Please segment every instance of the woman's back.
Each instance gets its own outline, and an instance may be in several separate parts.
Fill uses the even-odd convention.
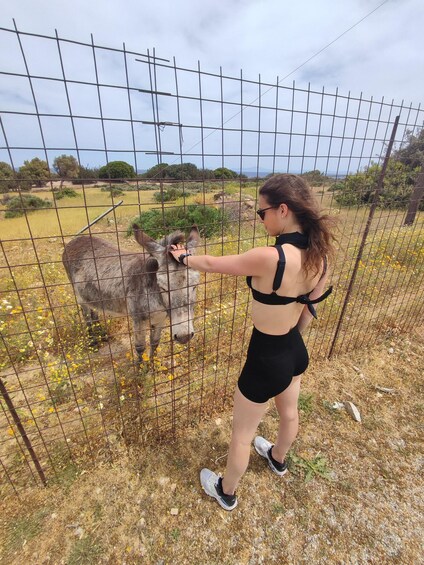
[[[265,304],[253,298],[252,305],[252,318],[253,324],[259,331],[271,335],[281,335],[289,332],[291,328],[297,325],[300,316],[304,308],[304,304],[293,302],[289,304]],[[286,260],[285,270],[280,287],[276,291],[277,296],[296,297],[306,294],[314,290],[320,279],[320,272],[316,275],[305,273],[303,266],[305,259],[305,250],[286,243],[282,246]],[[278,250],[274,247],[264,248],[263,276],[252,277],[251,285],[254,289],[266,295],[271,295],[279,257]]]

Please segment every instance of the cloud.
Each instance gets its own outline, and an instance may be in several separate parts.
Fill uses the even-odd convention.
[[[75,0],[71,3],[40,0],[35,8],[32,0],[4,5],[0,19],[1,27],[13,28],[12,17],[22,31],[54,36],[56,28],[60,37],[90,44],[92,33],[96,44],[121,50],[124,42],[127,51],[155,54],[173,62],[174,55],[178,67],[196,70],[199,61],[203,72],[215,73],[238,78],[243,68],[243,78],[273,84],[279,79],[281,85],[304,87],[310,84],[312,90],[331,92],[358,97],[391,100],[420,103],[424,93],[424,50],[420,48],[424,17],[421,0],[389,2],[333,43],[329,44],[379,4],[368,0],[283,2],[279,0],[232,0],[227,2],[182,0],[162,0],[157,2],[105,0],[101,5],[93,0]],[[111,85],[100,89],[103,115],[111,120],[106,127],[112,149],[119,149],[119,135],[125,148],[131,150],[131,132],[124,126],[113,125],[113,119],[129,119],[128,94],[119,88],[126,86],[126,71],[132,87],[148,90],[153,86],[159,90],[173,92],[176,88],[174,72],[158,67],[153,78],[146,65],[127,55],[126,70],[122,53],[96,49],[96,63],[99,83]],[[100,143],[98,159],[104,159],[101,127],[90,118],[100,118],[98,87],[78,83],[95,83],[92,48],[61,42],[61,55],[68,83],[68,94],[73,114],[78,116],[77,135],[82,146]],[[155,142],[148,127],[138,122],[155,119],[154,110],[162,121],[177,122],[175,100],[159,96],[157,110],[152,109],[151,96],[134,90],[131,94],[133,117],[136,122],[137,151],[147,149]],[[52,41],[21,36],[31,74],[63,79],[59,52]],[[199,104],[188,99],[199,95],[198,74],[178,70],[180,122],[188,124],[200,124]],[[37,80],[33,82],[40,105],[39,112],[65,114],[69,112],[67,97],[62,82]],[[13,106],[17,110],[34,106],[27,80],[3,76],[0,97],[0,112]],[[0,31],[0,70],[25,74],[24,62],[15,35]],[[243,115],[244,127],[257,127],[259,113],[253,108],[245,108],[241,115],[239,106],[228,104],[223,109],[225,121],[237,128]],[[72,142],[72,129],[68,120],[62,120],[60,128],[55,128],[53,119],[44,123],[53,147]],[[205,101],[203,106],[205,127],[219,128],[221,124],[220,104]],[[220,80],[202,74],[201,86],[204,97],[220,100]],[[236,80],[223,79],[224,99],[240,101],[240,83]],[[179,138],[178,129],[167,126],[162,139],[168,150],[178,151]],[[187,128],[184,132],[184,148],[193,147],[200,151],[199,130]],[[259,98],[258,85],[245,82],[243,86],[243,103],[247,104]],[[221,140],[220,134],[206,130],[208,148],[219,153]],[[262,106],[274,104],[276,91],[262,86]],[[237,134],[225,133],[225,147],[237,153]],[[263,111],[262,125],[272,129],[273,113]],[[272,151],[273,141],[265,135],[262,142],[267,154]],[[16,131],[25,134],[25,119]],[[289,99],[290,91],[280,91],[280,97]],[[311,98],[310,104],[318,105],[319,96]],[[296,126],[301,132],[302,122],[297,118]],[[94,156],[86,152],[92,163]],[[287,149],[281,140],[282,152]]]

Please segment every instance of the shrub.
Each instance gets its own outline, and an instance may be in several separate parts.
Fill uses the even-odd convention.
[[[13,218],[23,216],[26,212],[30,212],[39,209],[48,208],[52,206],[51,202],[40,198],[34,195],[20,194],[22,195],[11,198],[6,204],[7,211],[5,213],[5,218]]]
[[[195,224],[203,237],[210,237],[220,232],[228,226],[229,220],[226,212],[211,206],[201,206],[193,204],[186,207],[170,207],[162,210],[158,209],[154,209],[141,213],[139,217],[135,220],[136,224],[154,239],[161,237],[177,229],[186,232]],[[131,225],[127,232],[127,236],[132,234]]]
[[[65,198],[65,197],[74,198],[79,196],[77,192],[70,188],[66,188],[66,187],[54,192],[54,196],[55,200],[59,200]]]
[[[123,161],[113,161],[99,169],[99,178],[106,179],[113,179],[117,182],[124,181],[124,179],[135,178],[136,174],[134,168],[129,164]]]
[[[174,201],[178,198],[184,195],[183,191],[174,187],[170,187],[165,189],[161,192],[155,192],[154,194],[154,198],[156,202],[165,202]]]
[[[101,189],[102,192],[109,192],[111,197],[114,196],[112,197],[123,195],[123,189],[120,187],[119,187],[112,185],[111,186],[105,185],[107,186],[103,186]]]

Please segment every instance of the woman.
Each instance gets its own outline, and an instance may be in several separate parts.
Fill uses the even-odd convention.
[[[239,255],[217,257],[205,255],[193,256],[180,245],[172,247],[170,252],[176,260],[198,271],[247,276],[247,283],[253,294],[251,315],[254,326],[245,365],[240,375],[234,397],[232,434],[225,474],[222,478],[206,468],[201,471],[200,478],[203,489],[226,510],[233,510],[237,505],[236,488],[248,465],[251,444],[258,426],[268,407],[268,400],[274,398],[280,420],[278,434],[274,444],[259,436],[254,439],[255,450],[265,459],[273,472],[281,477],[287,470],[285,457],[298,432],[298,399],[302,374],[308,366],[308,354],[300,333],[307,327],[315,313],[312,303],[319,302],[328,296],[332,289],[323,294],[327,276],[327,257],[333,254],[332,237],[330,230],[331,218],[322,214],[309,186],[300,176],[281,173],[270,178],[259,190],[259,217],[269,235],[276,237],[276,246],[255,248]]]

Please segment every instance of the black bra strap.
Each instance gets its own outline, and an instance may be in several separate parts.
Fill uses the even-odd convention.
[[[283,249],[279,244],[274,247],[277,249],[279,256],[276,273],[274,279],[272,288],[274,293],[278,290],[281,284],[285,269],[286,261],[285,255]]]
[[[295,301],[307,305],[309,311],[316,319],[317,317],[316,311],[313,305],[319,303],[325,299],[331,294],[333,290],[333,286],[330,286],[320,297],[311,300],[308,295],[302,295],[296,298]]]

